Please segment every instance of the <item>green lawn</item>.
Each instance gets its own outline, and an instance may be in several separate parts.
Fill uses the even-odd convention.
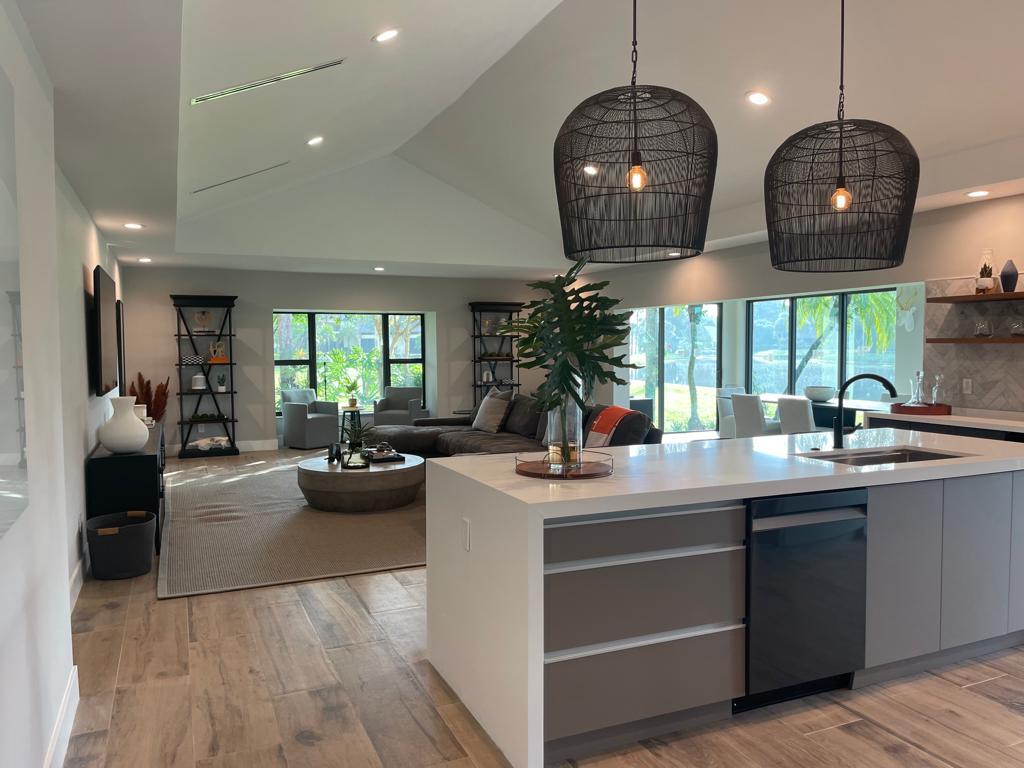
[[[690,411],[689,388],[684,384],[666,384],[665,389],[665,432],[693,431],[689,428]],[[716,426],[716,387],[697,386],[697,411],[701,424],[698,430],[714,430]],[[635,381],[631,383],[630,394],[631,398],[641,398],[645,397],[643,382]]]

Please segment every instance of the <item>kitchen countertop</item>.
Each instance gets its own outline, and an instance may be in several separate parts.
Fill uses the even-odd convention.
[[[451,457],[428,460],[428,485],[431,481],[430,465],[463,475],[516,501],[537,509],[545,519],[579,515],[869,486],[1024,470],[1024,444],[922,432],[887,429],[866,429],[846,436],[847,449],[874,449],[896,446],[909,446],[966,454],[954,459],[870,466],[850,466],[797,455],[814,449],[831,450],[832,434],[818,433],[597,449],[613,455],[615,467],[611,477],[576,481],[552,481],[516,475],[512,454]],[[433,474],[435,481],[443,481],[443,474]]]
[[[867,416],[869,422],[872,415],[889,420],[936,424],[968,428],[1024,433],[1024,413],[1008,411],[993,411],[955,408],[951,415],[926,415],[881,413],[871,414]]]

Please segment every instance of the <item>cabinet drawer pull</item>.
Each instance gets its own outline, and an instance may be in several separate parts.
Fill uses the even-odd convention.
[[[549,664],[635,648],[689,638],[725,632],[744,628],[742,622],[724,622],[690,627],[630,638],[549,652],[545,654],[544,663]]]
[[[705,513],[745,511],[745,506],[737,503],[732,503],[727,505],[710,507],[699,507],[676,509],[670,508],[655,510],[639,510],[635,513],[625,512],[609,513],[599,516],[587,518],[583,517],[576,517],[565,520],[547,521],[544,528],[549,529],[624,522],[654,518],[662,518]]]
[[[551,563],[545,565],[544,571],[545,575],[603,568],[657,561],[730,552],[745,549],[745,545],[741,543],[732,544],[713,544],[674,548],[624,555],[617,555],[580,560]]]

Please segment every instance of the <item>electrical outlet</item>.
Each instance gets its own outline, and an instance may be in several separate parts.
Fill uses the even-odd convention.
[[[471,546],[472,542],[471,537],[471,525],[468,518],[462,518],[463,547],[467,552],[471,551]]]
[[[197,424],[198,429],[198,433],[200,434],[204,434],[205,432],[205,425],[201,424]]]
[[[970,378],[962,378],[962,390],[963,394],[968,395],[973,394],[973,380]]]

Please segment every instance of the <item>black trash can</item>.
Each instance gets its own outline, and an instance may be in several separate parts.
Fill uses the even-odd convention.
[[[152,567],[156,518],[151,512],[129,511],[93,517],[86,521],[87,537],[93,578],[103,580],[124,579],[147,574]]]

